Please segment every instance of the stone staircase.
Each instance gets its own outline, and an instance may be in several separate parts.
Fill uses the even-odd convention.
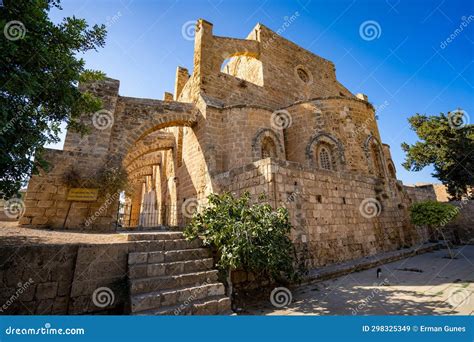
[[[129,241],[153,241],[154,251],[129,253],[128,258],[128,274],[130,290],[131,308],[132,315],[204,315],[231,314],[231,301],[225,294],[225,286],[217,280],[217,270],[213,270],[213,261],[210,250],[203,248],[200,240],[189,241],[185,240],[181,232],[148,232],[146,233],[133,233],[127,236]]]

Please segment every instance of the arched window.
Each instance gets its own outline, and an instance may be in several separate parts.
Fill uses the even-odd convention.
[[[332,165],[330,151],[324,146],[320,148],[319,153],[319,162],[320,168],[328,170],[330,170],[332,169]]]
[[[371,147],[371,152],[373,163],[374,168],[374,172],[377,176],[382,177],[384,176],[383,167],[379,150],[378,145],[372,142]]]
[[[254,161],[255,161],[267,158],[272,158],[276,160],[285,160],[285,152],[283,147],[280,141],[279,135],[270,129],[266,128],[263,128],[258,130],[256,134],[252,140],[252,156]]]
[[[256,85],[260,86],[264,86],[263,77],[263,66],[261,61],[251,56],[240,55],[237,53],[225,59],[224,60],[221,66],[221,72]]]
[[[276,158],[277,156],[277,149],[275,143],[272,138],[268,137],[265,137],[262,142],[261,152],[262,158],[262,159],[269,158]]]
[[[306,148],[306,155],[308,162],[308,166],[319,169],[335,171],[339,171],[344,169],[344,157],[343,146],[335,137],[323,132],[319,132],[311,138]]]

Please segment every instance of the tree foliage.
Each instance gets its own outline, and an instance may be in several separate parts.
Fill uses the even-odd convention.
[[[434,165],[434,171],[433,176],[439,179],[447,188],[448,193],[455,199],[459,199],[469,193],[469,188],[474,186],[474,126],[467,122],[467,117],[463,111],[459,111],[446,115],[442,113],[438,116],[429,116],[417,114],[409,118],[409,122],[411,127],[416,133],[421,140],[412,145],[405,143],[402,144],[402,148],[406,153],[406,159],[403,165],[407,170],[418,171],[429,165]]]
[[[86,113],[93,113],[101,108],[101,102],[89,93],[81,93],[78,89],[78,82],[92,81],[103,77],[102,73],[85,69],[84,60],[76,55],[104,46],[106,31],[104,25],[89,27],[85,20],[72,17],[65,18],[61,23],[55,24],[48,17],[48,13],[52,8],[61,9],[59,0],[4,0],[4,6],[0,8],[0,92],[0,192],[7,197],[14,195],[24,183],[31,172],[37,172],[39,166],[46,167],[46,162],[40,157],[44,144],[59,142],[60,124],[64,122],[70,127],[85,132],[85,128],[78,121],[79,115]]]
[[[444,226],[454,219],[459,213],[459,209],[451,204],[429,200],[412,204],[410,208],[410,215],[412,223],[418,226],[440,227]]]
[[[287,209],[279,208],[275,210],[268,204],[251,204],[249,194],[245,193],[239,199],[228,193],[220,195],[212,194],[208,197],[209,205],[201,212],[194,215],[191,222],[186,228],[184,234],[189,239],[201,237],[205,245],[213,247],[217,249],[219,257],[218,267],[225,271],[243,268],[256,274],[271,277],[276,280],[287,279],[294,279],[296,274],[294,270],[294,247],[288,236],[291,226]]]

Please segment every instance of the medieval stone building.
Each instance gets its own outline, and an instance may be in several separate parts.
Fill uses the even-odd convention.
[[[311,267],[338,262],[414,244],[421,239],[409,223],[407,207],[410,201],[397,176],[388,145],[383,144],[378,130],[374,108],[365,95],[352,93],[337,81],[334,64],[294,44],[259,23],[245,39],[214,36],[212,23],[200,19],[196,26],[193,70],[190,75],[185,68],[177,67],[174,94],[166,93],[163,100],[133,98],[119,95],[119,81],[108,78],[100,82],[81,86],[86,91],[90,91],[103,100],[104,109],[83,119],[92,128],[86,137],[71,131],[67,133],[64,150],[46,150],[45,157],[52,165],[51,170],[30,178],[26,199],[26,211],[20,223],[31,226],[94,231],[115,231],[118,226],[181,226],[188,220],[193,207],[205,204],[205,198],[212,192],[230,191],[239,194],[248,190],[256,199],[262,192],[273,206],[288,207],[294,229],[291,237]],[[92,201],[68,200],[70,188],[91,188],[87,180],[96,178],[103,170],[122,166],[126,171],[133,190],[121,195],[123,204],[119,209],[119,194],[109,194]],[[80,184],[73,186],[64,179],[71,173],[79,176]]]

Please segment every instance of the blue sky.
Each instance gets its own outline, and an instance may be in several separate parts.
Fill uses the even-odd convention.
[[[398,176],[405,184],[437,181],[431,177],[430,167],[416,173],[403,170],[404,154],[399,145],[403,142],[414,143],[417,137],[408,127],[407,118],[416,113],[436,114],[462,107],[474,122],[474,1],[371,0],[324,0],[263,1],[251,0],[172,0],[166,1],[134,0],[62,0],[63,10],[53,10],[50,15],[55,22],[66,16],[85,18],[90,24],[103,23],[109,27],[106,46],[98,52],[84,54],[87,68],[102,70],[110,77],[121,80],[120,95],[161,99],[165,91],[173,92],[176,66],[180,65],[192,70],[193,41],[183,38],[182,27],[189,21],[204,18],[214,24],[214,34],[242,38],[259,22],[276,31],[283,26],[286,20],[297,12],[299,16],[284,31],[282,36],[335,63],[338,80],[354,93],[364,92],[376,107],[380,106],[378,122],[383,142],[390,145]],[[375,22],[376,36],[361,34],[360,27],[367,21]],[[451,36],[451,42],[445,41]]]

